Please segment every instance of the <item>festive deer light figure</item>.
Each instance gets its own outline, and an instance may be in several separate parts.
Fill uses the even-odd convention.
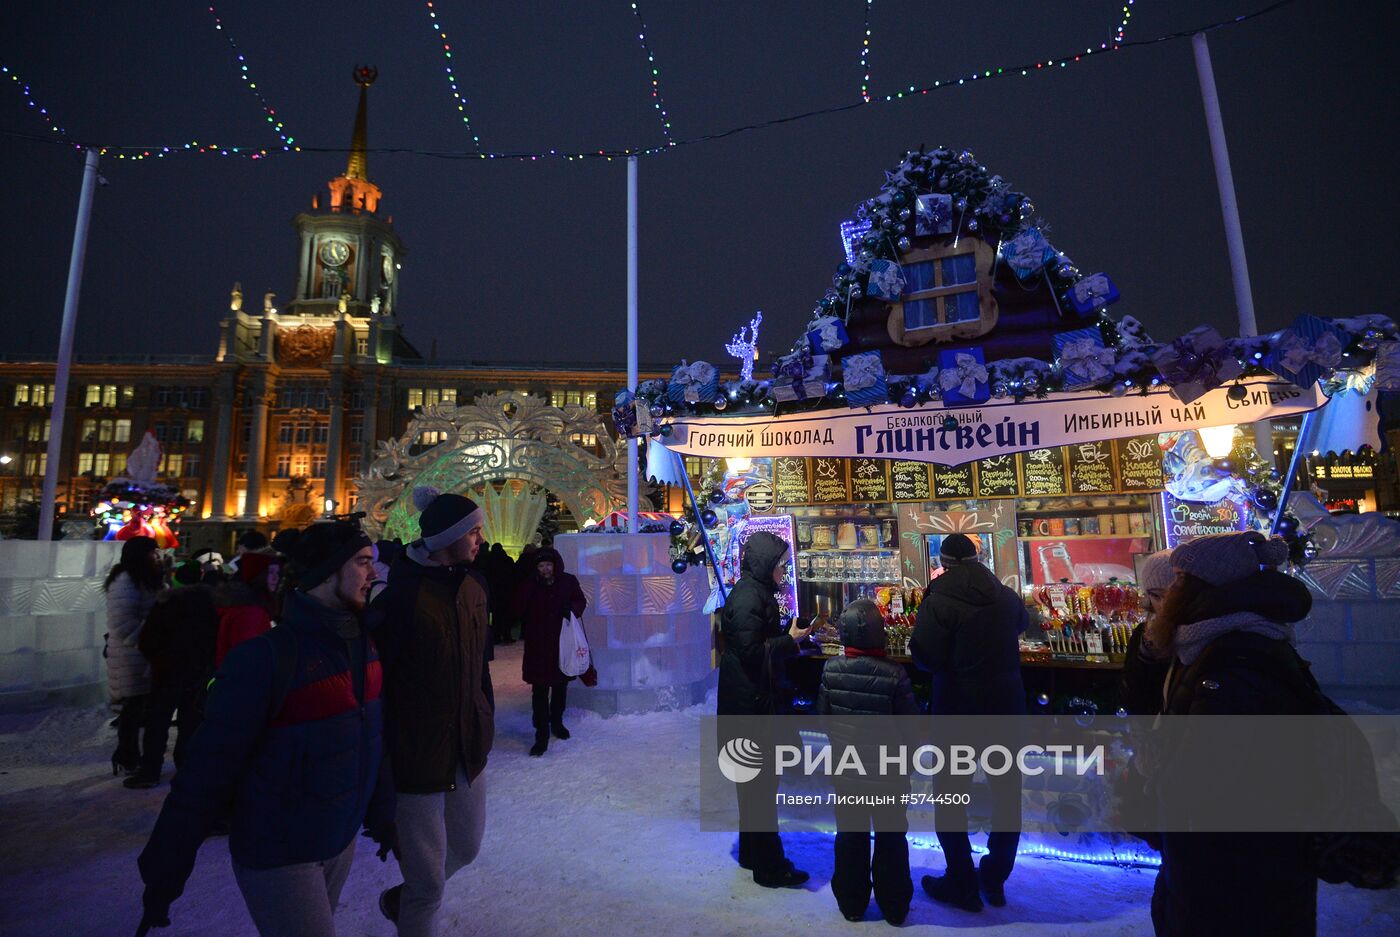
[[[751,320],[749,324],[733,336],[730,343],[725,346],[726,352],[737,359],[740,364],[741,378],[744,382],[752,380],[753,370],[758,344],[758,334],[762,319],[761,309]]]

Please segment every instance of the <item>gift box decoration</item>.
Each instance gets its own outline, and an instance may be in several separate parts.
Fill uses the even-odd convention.
[[[1376,388],[1382,391],[1395,391],[1400,390],[1400,342],[1382,342],[1377,345],[1375,361],[1375,370]]]
[[[1011,268],[1020,280],[1024,281],[1034,278],[1048,262],[1056,258],[1057,254],[1038,228],[1031,227],[1002,244],[1001,257]]]
[[[712,401],[718,392],[718,370],[712,365],[703,361],[697,361],[688,365],[683,358],[681,365],[674,367],[668,389],[668,397],[674,403]]]
[[[1120,297],[1120,293],[1110,278],[1105,273],[1096,273],[1080,279],[1070,290],[1071,303],[1077,312],[1086,314],[1117,301]]]
[[[834,352],[847,344],[849,338],[844,324],[841,319],[834,316],[823,316],[815,319],[808,324],[807,340],[812,354],[818,354]]]
[[[877,259],[870,262],[866,295],[870,297],[892,301],[898,301],[904,293],[906,281],[903,270],[899,264],[893,261],[884,259]]]
[[[1289,327],[1278,333],[1273,349],[1264,361],[1265,366],[1272,372],[1304,388],[1309,388],[1343,362],[1342,354],[1349,340],[1345,333],[1325,320],[1309,314],[1300,314]]]
[[[831,372],[830,357],[824,354],[814,355],[804,348],[776,360],[774,368],[774,379],[770,388],[770,395],[777,401],[796,401],[819,398],[825,395],[827,383],[830,379]]]
[[[1053,335],[1053,342],[1066,386],[1092,385],[1104,382],[1112,377],[1115,361],[1114,350],[1105,347],[1101,330],[1091,327]]]
[[[841,362],[844,387],[849,407],[878,405],[888,402],[888,393],[883,362],[880,351],[871,351],[844,357]]]
[[[986,367],[984,352],[980,347],[963,350],[941,350],[938,379],[945,405],[953,406],[984,403],[990,398],[989,375]]]
[[[1160,348],[1151,359],[1167,384],[1182,402],[1188,403],[1241,374],[1243,369],[1218,332],[1209,326],[1200,326]]]
[[[915,231],[916,236],[926,236],[952,233],[952,196],[947,194],[934,193],[919,195],[916,202]]]

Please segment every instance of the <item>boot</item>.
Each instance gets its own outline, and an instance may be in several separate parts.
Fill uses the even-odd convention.
[[[946,874],[938,877],[924,875],[921,880],[922,886],[928,895],[936,901],[970,912],[982,912],[983,903],[979,894],[975,879],[968,883],[961,882]]]
[[[551,733],[557,738],[561,740],[566,740],[570,738],[571,734],[567,728],[563,725],[562,721],[552,723],[551,728]]]
[[[123,779],[123,786],[129,789],[151,789],[159,785],[160,781],[159,776],[154,776],[138,773]]]
[[[399,884],[383,891],[379,897],[379,908],[383,916],[391,922],[397,923],[399,915],[401,897],[403,885]]]
[[[809,878],[809,874],[802,870],[796,869],[790,861],[785,861],[784,865],[775,871],[767,872],[759,870],[755,871],[753,877],[756,884],[769,888],[785,888],[798,887],[806,883]]]
[[[987,902],[994,907],[1003,907],[1006,903],[1004,888],[1004,881],[994,878],[989,872],[986,861],[987,857],[983,857],[978,868],[979,887]]]
[[[529,751],[529,755],[533,757],[540,757],[546,752],[548,744],[549,735],[547,731],[537,731],[536,736],[535,743]]]

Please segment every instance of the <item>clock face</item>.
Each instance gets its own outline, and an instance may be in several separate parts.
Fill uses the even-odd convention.
[[[337,240],[327,240],[322,243],[319,252],[320,260],[328,266],[335,267],[342,266],[350,257],[350,246],[343,241]]]
[[[386,249],[382,253],[382,281],[385,283],[390,283],[394,280],[395,268],[392,252]]]

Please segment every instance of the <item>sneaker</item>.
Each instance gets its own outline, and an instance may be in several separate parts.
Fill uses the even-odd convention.
[[[160,781],[158,776],[153,778],[153,777],[137,774],[125,778],[123,781],[123,786],[129,789],[151,789],[159,785]]]
[[[755,883],[763,887],[772,888],[787,888],[798,887],[806,883],[810,878],[809,873],[795,868],[790,862],[788,862],[775,873],[764,873],[756,870],[753,876]]]
[[[383,891],[379,897],[379,908],[384,917],[391,922],[397,923],[399,915],[401,897],[403,885],[399,884]]]
[[[926,875],[922,877],[921,884],[926,893],[934,900],[970,912],[979,912],[983,910],[983,904],[975,883],[970,886],[961,884],[946,874],[938,877]]]
[[[1006,903],[1003,881],[996,881],[986,872],[985,861],[979,865],[978,871],[979,887],[988,904],[994,907],[1004,907]]]
[[[561,723],[556,723],[551,726],[551,731],[554,736],[561,740],[566,740],[570,738],[571,734],[567,728]]]

